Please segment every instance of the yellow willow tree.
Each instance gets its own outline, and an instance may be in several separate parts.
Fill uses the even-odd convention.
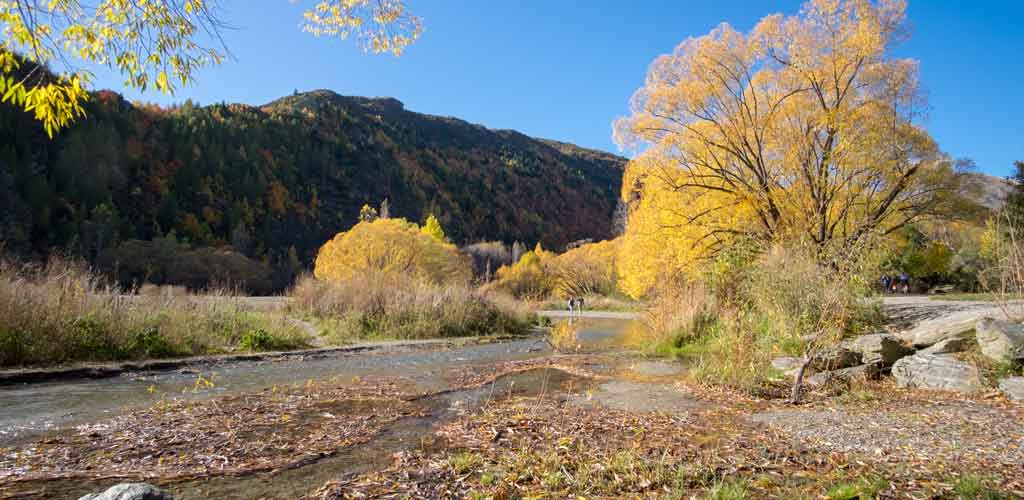
[[[773,15],[763,18],[750,33],[743,34],[724,23],[706,36],[685,40],[673,53],[659,57],[651,64],[645,84],[631,99],[632,114],[615,122],[615,136],[621,147],[647,147],[628,167],[623,196],[633,206],[623,251],[636,260],[635,250],[651,249],[664,266],[681,267],[680,260],[712,254],[743,238],[766,242],[784,236],[798,236],[823,248],[835,245],[850,247],[871,233],[889,233],[912,221],[949,210],[959,188],[960,174],[918,122],[925,104],[918,83],[916,61],[892,58],[888,52],[901,36],[906,3],[899,0],[810,0],[796,17]],[[649,278],[630,285],[635,291],[649,285]],[[622,267],[650,267],[623,262]]]
[[[142,89],[153,88],[171,95],[177,87],[191,84],[198,69],[221,62],[227,49],[220,36],[224,24],[218,16],[218,0],[98,0],[88,3],[77,0],[0,0],[0,100],[12,103],[33,114],[50,136],[84,114],[82,104],[88,97],[85,87],[92,81],[92,74],[86,67],[92,65],[106,66],[122,74],[126,87]],[[315,2],[304,14],[303,30],[318,36],[355,37],[365,50],[398,55],[422,33],[420,18],[408,14],[403,0],[327,0]],[[53,63],[62,65],[55,75],[41,68]]]
[[[372,221],[362,221],[347,231],[339,233],[320,248],[314,267],[314,276],[318,279],[329,281],[344,281],[356,276],[383,274],[414,278],[434,283],[465,283],[471,279],[471,268],[467,258],[460,254],[454,245],[437,239],[429,234],[422,232],[416,224],[397,218],[378,218]]]

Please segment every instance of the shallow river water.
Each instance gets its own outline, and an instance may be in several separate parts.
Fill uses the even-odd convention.
[[[389,377],[404,377],[420,392],[436,394],[416,402],[427,409],[427,416],[402,418],[366,444],[349,447],[332,456],[296,469],[238,477],[217,477],[161,485],[180,498],[294,498],[331,479],[385,467],[395,452],[422,445],[440,423],[478,409],[490,399],[512,395],[567,394],[593,387],[587,382],[558,369],[540,368],[498,378],[494,383],[478,388],[448,392],[453,369],[549,355],[553,352],[546,338],[538,336],[519,340],[445,348],[431,347],[390,348],[369,353],[333,354],[299,360],[230,363],[204,368],[202,372],[184,371],[133,374],[114,378],[0,387],[0,447],[27,440],[46,430],[101,420],[129,409],[150,406],[162,397],[194,399],[257,391],[268,387],[303,383],[309,380],[330,380],[335,383]],[[570,328],[577,352],[600,352],[627,349],[633,345],[639,323],[622,319],[575,320]],[[35,498],[77,498],[80,494],[96,491],[109,484],[78,481],[31,485]],[[554,329],[570,327],[567,320],[559,320]]]

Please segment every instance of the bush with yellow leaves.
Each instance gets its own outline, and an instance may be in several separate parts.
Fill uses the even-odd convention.
[[[470,264],[464,256],[460,255],[455,246],[420,230],[416,224],[397,218],[379,218],[374,220],[360,222],[349,230],[338,234],[320,248],[315,264],[314,275],[317,279],[329,281],[344,281],[368,273],[398,274],[437,284],[446,283],[468,282],[471,278]]]

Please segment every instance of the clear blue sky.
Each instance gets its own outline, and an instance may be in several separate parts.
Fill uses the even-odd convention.
[[[126,92],[127,98],[163,103],[180,102],[187,98],[203,104],[223,101],[261,104],[292,92],[324,88],[348,95],[397,97],[412,111],[454,116],[495,128],[510,128],[534,135],[616,152],[610,131],[612,119],[627,112],[628,97],[642,84],[648,63],[689,36],[704,35],[723,20],[746,32],[763,16],[774,12],[796,13],[800,1],[726,0],[563,1],[541,0],[410,0],[410,8],[423,17],[427,32],[401,57],[364,54],[352,41],[318,39],[299,31],[301,10],[313,0],[261,0],[254,2],[227,0],[224,16],[235,28],[224,35],[236,59],[201,73],[198,83],[171,96]],[[1024,3],[1001,0],[910,0],[909,16],[913,37],[898,48],[898,54],[918,59],[932,108],[926,125],[945,152],[974,159],[983,172],[1007,176],[1014,160],[1024,160],[1024,95],[1024,46],[1018,24],[1024,17]],[[119,78],[100,74],[96,86],[123,90]]]

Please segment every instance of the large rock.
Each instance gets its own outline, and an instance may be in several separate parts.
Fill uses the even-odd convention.
[[[836,382],[851,382],[857,380],[863,380],[876,379],[880,373],[879,365],[875,364],[866,364],[832,371],[820,372],[809,377],[804,381],[808,385],[814,387]]]
[[[970,311],[963,311],[954,314],[935,319],[922,322],[915,327],[899,334],[900,340],[917,348],[928,347],[947,339],[967,339],[972,337],[975,325],[981,313]]]
[[[902,358],[895,363],[892,368],[893,375],[900,386],[947,390],[967,393],[981,391],[983,387],[980,372],[976,366],[962,361],[951,355],[945,354],[939,355],[919,354]]]
[[[971,345],[973,339],[967,338],[947,338],[931,346],[919,351],[919,354],[949,354],[966,351]]]
[[[1024,401],[1024,377],[1011,377],[1000,380],[999,385],[1000,390],[1009,398],[1018,401]]]
[[[862,364],[861,359],[861,354],[844,344],[822,350],[813,356],[812,360],[809,366],[813,370],[818,372],[829,371],[850,367]]]
[[[976,338],[982,353],[993,360],[1002,361],[1024,359],[1024,325],[987,318],[981,318],[976,323]]]
[[[96,493],[83,496],[78,500],[174,500],[171,495],[151,485],[144,483],[123,483],[114,486],[101,493]]]
[[[913,349],[907,348],[893,335],[881,333],[860,336],[845,343],[851,350],[860,353],[862,364],[873,364],[885,367],[891,366],[899,359],[913,353]]]

